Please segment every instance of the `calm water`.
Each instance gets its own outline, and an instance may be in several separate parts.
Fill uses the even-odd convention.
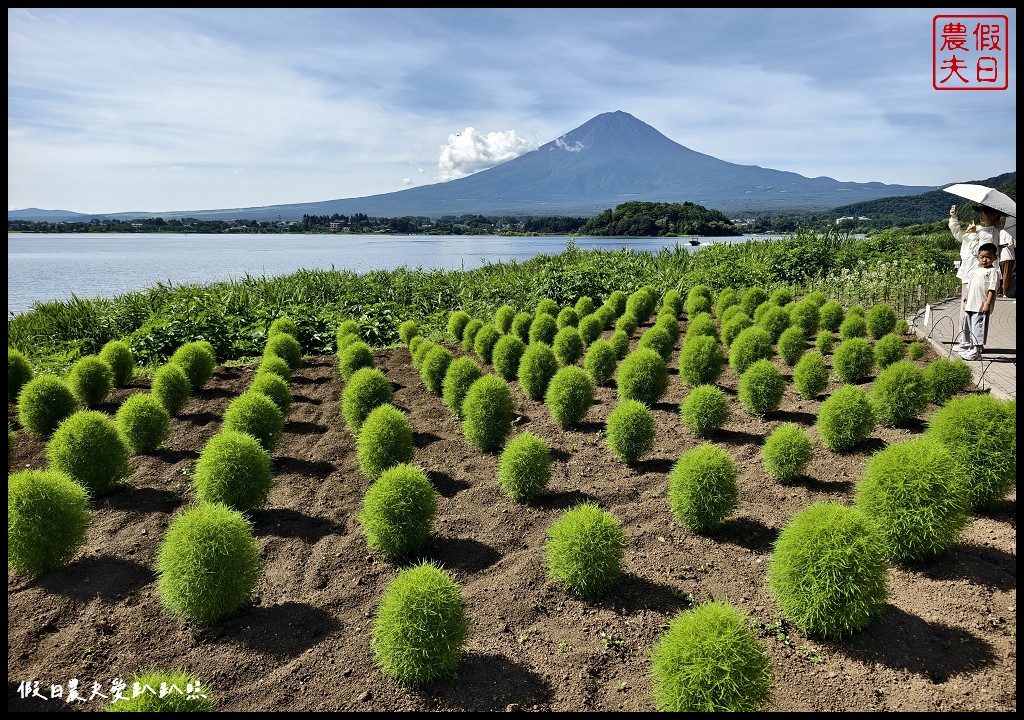
[[[131,291],[140,291],[157,284],[205,284],[250,276],[269,277],[287,275],[301,269],[335,269],[362,272],[403,267],[427,270],[473,269],[488,263],[514,260],[523,261],[540,254],[556,254],[565,249],[568,237],[333,235],[113,234],[16,234],[8,234],[8,315],[26,312],[38,302],[70,299],[73,294],[79,298],[112,297]],[[650,251],[679,244],[691,249],[687,238],[575,238],[578,247],[616,250],[624,247]],[[707,238],[702,241],[744,242],[755,235],[735,238]]]

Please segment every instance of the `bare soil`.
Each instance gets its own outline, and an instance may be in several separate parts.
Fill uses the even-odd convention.
[[[394,384],[396,405],[407,414],[415,433],[415,464],[425,470],[441,496],[435,534],[422,555],[454,573],[466,604],[471,633],[456,678],[415,690],[402,689],[376,668],[369,642],[374,613],[383,591],[401,569],[370,552],[356,518],[370,481],[357,468],[354,438],[339,414],[343,385],[333,355],[307,357],[292,379],[293,404],[274,458],[275,485],[265,508],[251,515],[264,567],[248,607],[209,628],[196,628],[160,606],[153,569],[159,542],[174,515],[195,497],[189,478],[202,447],[219,430],[226,405],[251,383],[256,365],[221,367],[174,421],[165,449],[132,458],[134,473],[127,487],[95,502],[87,545],[67,568],[32,581],[8,574],[8,709],[15,711],[100,711],[105,701],[87,698],[94,683],[109,696],[111,682],[150,668],[188,668],[225,711],[649,711],[653,708],[648,654],[669,621],[679,612],[712,599],[728,600],[748,615],[771,659],[775,687],[768,711],[1016,711],[1016,492],[992,510],[974,517],[957,545],[931,562],[889,570],[890,599],[878,621],[842,643],[808,638],[782,618],[765,581],[773,542],[792,517],[814,501],[851,504],[856,484],[874,450],[922,433],[933,406],[912,429],[877,428],[861,450],[837,455],[822,447],[813,428],[821,400],[802,400],[789,385],[780,409],[763,420],[747,415],[736,402],[731,421],[710,440],[730,452],[739,470],[739,506],[719,530],[702,537],[676,524],[667,503],[668,471],[681,454],[703,442],[684,429],[677,410],[688,390],[678,376],[673,356],[670,390],[653,409],[659,429],[655,449],[632,468],[615,459],[603,441],[603,423],[617,402],[614,382],[597,390],[597,400],[579,428],[563,430],[513,382],[519,418],[513,433],[526,428],[547,440],[555,458],[548,491],[535,503],[517,504],[501,493],[496,480],[498,455],[475,451],[440,398],[426,390],[405,348],[376,351],[376,363]],[[595,501],[620,519],[628,542],[621,582],[601,600],[588,601],[568,593],[547,577],[543,547],[548,527],[580,501]],[[805,425],[815,443],[815,455],[804,478],[786,487],[766,476],[759,456],[765,437],[783,421]],[[46,446],[21,430],[13,404],[7,415],[18,431],[13,469],[44,467]],[[78,678],[84,702],[21,696],[21,682],[38,680],[43,695]],[[148,390],[148,381],[115,391],[101,409],[113,413],[128,394]],[[717,384],[735,400],[739,378],[727,366]],[[921,364],[936,358],[930,347]]]

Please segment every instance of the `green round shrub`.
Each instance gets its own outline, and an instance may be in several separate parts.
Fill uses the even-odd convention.
[[[47,446],[47,460],[51,468],[65,473],[85,488],[93,498],[103,497],[112,493],[128,479],[132,471],[130,464],[131,449],[129,443],[112,417],[102,412],[94,410],[78,410],[59,424]]]
[[[529,343],[529,331],[534,318],[533,313],[521,312],[515,315],[512,322],[509,333],[518,336],[524,343]]]
[[[556,357],[561,365],[566,366],[573,365],[582,356],[584,348],[584,343],[576,327],[572,326],[566,326],[559,329],[553,340],[552,345]]]
[[[291,336],[297,340],[299,336],[299,330],[297,324],[291,319],[287,317],[279,317],[270,324],[267,331],[267,337],[268,339],[278,334],[287,334]]]
[[[915,340],[916,341],[911,342],[908,348],[908,357],[912,360],[919,360],[925,355],[925,346],[923,342]]]
[[[834,333],[838,331],[845,318],[845,312],[842,305],[836,300],[829,300],[822,305],[819,309],[819,329]]]
[[[108,712],[212,712],[215,708],[215,702],[195,676],[183,670],[168,671],[154,670],[143,672],[133,676],[127,684],[128,689],[137,686],[154,688],[155,693],[144,691],[137,695],[133,693],[117,697],[104,709]],[[165,686],[169,690],[161,697],[160,693]],[[189,688],[196,689],[193,693]]]
[[[201,344],[198,340],[181,345],[172,355],[169,362],[180,366],[188,379],[192,393],[201,388],[211,379],[216,368],[216,357],[207,345]]]
[[[678,712],[757,711],[771,700],[772,678],[770,657],[750,626],[748,617],[726,601],[711,601],[676,615],[651,651],[651,676],[657,710]]]
[[[842,341],[835,349],[833,357],[833,370],[840,381],[847,384],[855,384],[860,383],[869,378],[875,366],[874,352],[872,343],[864,337],[854,337]]]
[[[343,380],[349,381],[354,373],[363,367],[375,367],[375,362],[372,350],[368,344],[359,339],[347,345],[340,353],[338,361],[339,372]]]
[[[743,292],[740,304],[742,311],[752,319],[756,310],[761,304],[769,300],[769,296],[766,290],[760,287],[751,287]]]
[[[955,459],[967,471],[970,503],[972,510],[987,509],[1002,499],[1016,484],[1016,426],[1015,401],[1001,400],[990,395],[968,395],[950,399],[931,416],[925,434],[942,442]]]
[[[531,344],[539,342],[550,345],[558,331],[557,322],[555,318],[543,312],[538,312],[532,322],[529,331],[529,340]]]
[[[885,303],[881,303],[872,306],[868,311],[865,318],[868,330],[872,337],[877,340],[894,331],[899,317],[893,307]]]
[[[17,401],[21,388],[34,376],[31,365],[25,355],[20,351],[9,346],[8,351],[8,399],[12,402]]]
[[[596,305],[592,297],[586,296],[579,297],[574,305],[574,308],[581,319],[586,316],[596,311]]]
[[[780,356],[787,366],[794,367],[807,349],[807,342],[804,330],[801,326],[793,325],[783,331],[778,340],[777,347]]]
[[[681,317],[687,303],[677,288],[670,288],[662,298],[662,306],[670,308],[676,318]],[[710,288],[707,296],[710,296]]]
[[[683,424],[692,432],[698,436],[705,437],[724,426],[731,416],[731,407],[723,391],[713,385],[708,384],[695,386],[680,405],[680,413]]]
[[[342,390],[341,412],[346,424],[353,433],[357,435],[369,413],[379,406],[392,403],[394,398],[394,393],[391,383],[382,371],[375,367],[364,367],[355,372]]]
[[[634,333],[639,325],[639,319],[631,312],[626,312],[617,319],[615,326],[615,330],[624,332],[626,335],[631,337]]]
[[[670,339],[673,346],[680,337],[680,333],[679,320],[675,315],[671,308],[665,307],[659,313],[652,328],[658,328],[664,331]],[[710,328],[715,328],[713,319],[709,313],[698,313],[688,325],[688,334],[693,331],[694,323],[700,319],[700,324],[706,327],[707,320],[710,320]]]
[[[257,369],[257,374],[261,374],[268,373],[276,375],[282,379],[287,383],[290,383],[292,372],[287,362],[282,358],[276,355],[264,355]]]
[[[560,310],[556,318],[556,323],[559,330],[565,327],[570,326],[574,327],[578,326],[580,316],[574,307],[567,306]]]
[[[198,458],[192,479],[200,502],[220,503],[244,513],[260,509],[265,504],[273,484],[270,455],[253,435],[236,430],[223,429],[212,437],[205,445]]]
[[[431,341],[424,339],[418,343],[414,342],[410,347],[413,367],[418,370],[422,368],[424,360],[429,352],[437,345]]]
[[[520,362],[527,345],[516,334],[505,334],[495,343],[492,353],[491,362],[497,373],[507,381],[517,380]]]
[[[41,375],[28,380],[23,386],[18,397],[19,423],[33,436],[39,438],[48,438],[63,420],[75,412],[78,406],[72,391],[64,381],[52,375]]]
[[[521,358],[517,377],[520,385],[527,396],[533,400],[538,401],[543,399],[551,379],[558,370],[558,359],[550,346],[541,342],[532,342],[526,348]]]
[[[470,322],[471,316],[466,312],[462,310],[449,312],[447,323],[447,330],[450,336],[457,341],[461,341],[463,337],[466,325]]]
[[[855,506],[875,521],[885,540],[889,559],[898,562],[913,562],[933,557],[945,551],[955,542],[971,518],[968,483],[963,469],[942,443],[931,437],[924,436],[888,445],[871,456],[856,487]]]
[[[115,387],[125,387],[133,380],[136,364],[130,346],[126,341],[112,340],[105,344],[99,353],[99,357],[107,363],[113,371]]]
[[[728,287],[721,290],[718,294],[715,304],[715,315],[720,318],[727,309],[740,304],[740,295],[733,287]]]
[[[282,332],[269,337],[266,343],[264,351],[264,355],[276,355],[285,360],[293,371],[302,365],[302,351],[300,343],[293,335]]]
[[[250,389],[231,400],[223,415],[223,428],[247,433],[256,438],[268,453],[273,453],[281,439],[284,428],[284,415],[272,399],[261,392]]]
[[[628,298],[625,292],[621,290],[615,290],[608,296],[607,303],[614,309],[616,317],[620,316],[625,312],[626,304]]]
[[[692,315],[705,311],[704,306],[710,304],[712,300],[712,292],[709,286],[702,284],[693,285],[688,291],[684,305],[688,315]]]
[[[909,334],[910,330],[909,323],[903,318],[899,318],[896,322],[895,326],[893,330],[894,333],[901,336]]]
[[[607,384],[617,368],[618,360],[616,351],[610,342],[599,338],[591,344],[584,358],[583,367],[590,376],[595,386],[599,386]]]
[[[419,326],[416,321],[410,319],[400,323],[398,330],[399,338],[402,343],[408,347],[411,339],[419,334]]]
[[[738,472],[730,455],[724,449],[709,443],[705,443],[683,453],[669,473],[669,503],[673,515],[681,526],[697,533],[704,533],[717,528],[736,507],[738,500]]]
[[[609,448],[616,457],[627,464],[633,464],[653,449],[656,435],[655,419],[649,409],[641,402],[627,399],[619,402],[609,415],[606,422],[606,440]]]
[[[172,417],[178,416],[185,407],[191,394],[191,385],[186,374],[180,365],[176,363],[166,363],[155,372],[151,387],[151,392],[164,406]]]
[[[721,310],[718,316],[719,325],[723,328],[734,317],[739,314],[746,315],[744,314],[738,300],[737,302],[727,306]]]
[[[545,394],[545,403],[548,407],[552,416],[562,428],[574,427],[584,418],[594,401],[594,384],[588,373],[580,367],[573,365],[568,365],[559,369],[552,378]]]
[[[588,346],[597,340],[604,329],[606,325],[598,313],[593,313],[582,317],[579,323],[578,330],[585,346]]]
[[[384,590],[373,623],[371,644],[377,665],[384,674],[403,685],[413,687],[422,686],[442,678],[454,677],[468,637],[469,621],[458,585],[450,574],[432,562],[426,561],[400,572]]]
[[[498,329],[501,334],[506,334],[510,331],[512,322],[516,314],[515,309],[509,305],[502,305],[495,313],[493,321],[494,326]]]
[[[8,567],[16,574],[27,576],[38,576],[65,566],[72,561],[84,544],[91,519],[88,492],[65,473],[53,468],[44,470],[26,469],[8,475]]]
[[[674,349],[674,342],[664,328],[655,324],[642,333],[639,338],[637,344],[637,348],[648,348],[653,350],[659,354],[664,361],[668,362]]]
[[[442,386],[442,398],[445,404],[457,418],[463,418],[463,402],[468,391],[474,382],[485,373],[474,358],[467,356],[462,356],[452,360],[448,367]]]
[[[784,308],[774,305],[770,305],[759,320],[757,324],[765,330],[769,335],[773,343],[777,342],[783,331],[791,326],[791,320],[789,312]]]
[[[691,386],[706,385],[714,383],[721,373],[725,365],[726,359],[724,351],[722,347],[715,337],[704,335],[688,336],[679,353],[679,378]]]
[[[569,591],[585,597],[595,597],[604,593],[619,581],[621,574],[621,565],[626,543],[620,522],[614,515],[591,502],[584,502],[567,511],[549,527],[545,544],[545,552],[549,576]]]
[[[501,447],[510,431],[515,417],[513,396],[507,382],[496,375],[486,373],[472,384],[466,394],[463,404],[463,434],[472,445],[485,452],[495,452]]]
[[[759,360],[770,360],[774,354],[773,340],[765,329],[756,324],[741,331],[729,347],[729,365],[735,371],[737,375],[742,376],[749,367]]]
[[[500,457],[498,472],[498,482],[501,489],[511,500],[518,502],[529,501],[539,496],[546,487],[550,479],[551,453],[543,438],[524,430],[507,443]]]
[[[909,360],[900,360],[883,369],[876,378],[870,390],[869,395],[877,422],[887,427],[905,427],[917,418],[929,404],[932,394],[923,370]]]
[[[420,335],[413,335],[410,339],[407,348],[410,354],[410,358],[414,356],[419,345],[426,341],[424,337]]]
[[[779,368],[770,360],[757,360],[740,377],[738,392],[738,398],[745,411],[756,417],[763,417],[776,410],[780,405],[785,389],[785,380]]]
[[[862,510],[833,503],[814,503],[795,516],[781,532],[774,545],[767,575],[769,587],[784,617],[805,633],[831,640],[838,639],[864,628],[881,613],[888,598],[887,577],[889,569],[884,538],[875,523]]]
[[[550,298],[542,298],[538,303],[535,310],[535,315],[545,314],[550,315],[554,319],[556,318],[560,308],[557,302]]]
[[[642,288],[635,291],[628,296],[625,309],[625,314],[631,314],[637,318],[638,323],[647,320],[654,311],[657,300],[656,296]]]
[[[754,310],[754,314],[751,316],[756,324],[760,324],[761,320],[769,309],[776,308],[778,307],[768,299],[763,302]]]
[[[492,324],[486,323],[479,329],[474,337],[473,345],[474,351],[485,363],[491,363],[493,350],[495,345],[502,335],[498,329]]]
[[[351,335],[356,340],[362,339],[360,325],[356,321],[349,319],[341,322],[338,326],[335,334],[337,349],[340,350],[343,344],[349,341],[345,339]]]
[[[771,303],[780,307],[783,307],[793,301],[793,295],[791,289],[784,287],[774,289],[769,298]]]
[[[727,320],[723,320],[721,335],[723,344],[726,348],[730,348],[732,344],[742,331],[754,326],[753,320],[745,313],[740,310],[731,315]]]
[[[874,429],[876,424],[874,412],[866,391],[855,385],[845,385],[839,388],[823,401],[819,408],[816,424],[818,434],[826,448],[834,452],[842,453],[853,449],[862,444]]]
[[[630,347],[630,337],[624,330],[615,330],[609,339],[609,342],[614,350],[617,359],[621,360],[629,353]]]
[[[829,381],[829,370],[822,355],[819,351],[815,350],[803,354],[795,366],[793,372],[793,379],[794,387],[799,395],[805,399],[811,400],[817,397],[827,388]]]
[[[767,474],[783,484],[790,484],[802,475],[813,455],[813,447],[810,437],[802,427],[794,423],[784,423],[778,427],[768,436],[762,449],[762,464]]]
[[[796,326],[802,329],[805,338],[814,337],[819,330],[820,318],[820,313],[819,306],[812,301],[805,298],[794,305],[790,312],[791,326]]]
[[[97,355],[87,355],[76,361],[69,371],[66,381],[77,401],[87,407],[94,408],[107,397],[113,387],[114,377],[113,371],[107,362],[103,360]]]
[[[822,330],[819,333],[815,340],[815,346],[818,352],[823,356],[832,353],[835,343],[835,337],[831,332]]]
[[[472,318],[465,326],[463,330],[462,341],[462,347],[465,352],[470,352],[474,351],[474,345],[477,333],[484,327],[484,322],[478,318]]]
[[[422,470],[411,465],[402,463],[384,470],[379,477],[366,491],[358,518],[369,547],[390,561],[400,560],[422,549],[430,538],[438,506],[438,493]]]
[[[119,407],[115,415],[115,421],[127,441],[132,454],[139,454],[153,452],[163,444],[169,435],[171,415],[162,402],[153,393],[135,393],[127,398]]]
[[[894,333],[888,333],[875,342],[873,349],[875,364],[879,369],[883,369],[897,362],[905,359],[907,352],[906,346],[903,341],[902,337]]]
[[[839,336],[841,341],[845,341],[856,338],[866,338],[868,333],[867,326],[864,316],[850,312],[839,326]]]
[[[926,383],[931,389],[931,401],[936,405],[942,405],[959,393],[966,391],[973,381],[973,375],[970,365],[960,358],[940,358],[926,365],[923,370]]]
[[[220,503],[200,503],[185,510],[172,521],[159,547],[156,562],[158,592],[165,607],[199,625],[209,625],[236,613],[249,599],[260,574],[259,544],[253,534],[251,523],[243,514]]]
[[[442,345],[434,345],[424,357],[420,367],[420,375],[423,382],[428,391],[436,395],[441,395],[443,391],[443,383],[449,366],[454,358],[453,353]],[[477,335],[478,341],[482,334],[483,330]]]
[[[406,415],[392,404],[388,403],[374,408],[366,417],[359,431],[357,438],[356,456],[361,471],[368,477],[375,480],[386,470],[398,464],[408,464],[412,462],[414,454],[412,430]]]
[[[699,336],[707,336],[719,341],[719,332],[712,315],[706,312],[703,312],[691,317],[688,323],[686,334],[686,341]]]
[[[620,364],[617,375],[617,393],[620,400],[625,399],[637,400],[652,407],[662,396],[668,388],[668,370],[666,362],[658,352],[649,348],[637,348],[625,357]]]
[[[292,399],[291,391],[288,383],[278,375],[270,372],[263,372],[255,375],[248,389],[255,392],[260,392],[268,396],[280,410],[283,418],[287,417],[291,407]]]

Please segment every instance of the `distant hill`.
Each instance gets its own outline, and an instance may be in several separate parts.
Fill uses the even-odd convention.
[[[602,113],[579,127],[529,153],[468,177],[386,194],[318,202],[231,209],[117,213],[99,216],[36,209],[9,211],[9,219],[46,220],[105,218],[126,219],[149,217],[233,220],[298,220],[304,215],[364,214],[375,217],[419,216],[433,218],[474,214],[489,216],[569,216],[592,217],[628,201],[692,203],[730,214],[793,210],[818,211],[891,197],[914,195],[936,190],[936,187],[844,182],[827,177],[808,178],[795,173],[727,162],[685,147],[624,111]]]

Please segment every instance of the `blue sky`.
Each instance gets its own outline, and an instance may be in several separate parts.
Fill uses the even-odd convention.
[[[685,147],[731,162],[849,181],[941,186],[1016,170],[1016,26],[1014,9],[512,9],[8,9],[8,207],[70,210],[89,213],[221,209],[363,197],[449,180],[485,169],[549,142],[604,112],[626,111]],[[933,16],[1005,14],[1009,19],[1008,90],[940,91],[933,89]]]

